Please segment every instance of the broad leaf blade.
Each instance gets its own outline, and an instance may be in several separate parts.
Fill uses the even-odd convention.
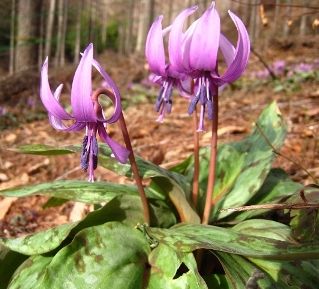
[[[163,229],[151,228],[150,231],[152,236],[160,242],[163,242],[183,252],[190,252],[201,248],[230,253],[251,257],[275,260],[296,260],[315,259],[319,258],[319,243],[300,244],[268,238],[239,233],[232,229],[228,228],[229,229],[214,226],[194,225],[179,225],[169,229]]]
[[[97,182],[91,183],[86,181],[70,180],[61,180],[52,182],[13,188],[0,191],[0,195],[11,197],[24,197],[32,195],[39,194],[76,201],[97,204],[103,202],[107,202],[117,196],[124,195],[138,195],[138,192],[135,186],[129,185],[119,184],[104,182]]]
[[[12,281],[9,287],[11,289],[20,287],[27,289],[45,289],[78,288],[76,289],[97,288],[112,288],[116,289],[135,288],[141,288],[144,282],[143,277],[146,272],[147,258],[150,251],[148,242],[139,231],[119,223],[112,222],[102,225],[85,229],[78,233],[70,244],[61,249],[54,257],[50,257],[44,267],[42,263],[37,270],[31,270],[28,268],[22,268]],[[37,279],[36,285],[29,281]]]
[[[204,281],[199,274],[197,267],[196,262],[192,254],[185,254],[178,252],[174,250],[168,246],[161,244],[152,251],[149,257],[149,262],[151,266],[151,272],[149,281],[147,289],[184,289],[192,288],[203,289],[208,289]],[[178,275],[178,270],[183,264],[188,271],[182,274]]]
[[[41,144],[29,144],[27,145],[22,145],[18,147],[14,148],[10,148],[9,150],[20,153],[24,154],[43,155],[51,156],[57,155],[61,155],[73,153],[80,151],[78,146],[68,146],[60,147],[52,146]]]

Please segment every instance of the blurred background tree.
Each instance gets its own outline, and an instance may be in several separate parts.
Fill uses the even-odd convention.
[[[35,67],[41,64],[47,55],[53,59],[56,67],[62,66],[67,62],[78,62],[81,50],[90,42],[94,42],[97,54],[106,49],[111,49],[118,53],[129,55],[133,53],[142,54],[148,29],[156,15],[164,14],[164,26],[168,25],[181,9],[198,3],[200,14],[211,2],[207,0],[178,0],[170,1],[148,0],[1,0],[0,5],[0,66],[2,76]],[[227,16],[227,10],[230,9],[241,17],[248,27],[253,45],[259,49],[267,49],[270,44],[279,43],[286,45],[290,35],[298,35],[302,37],[309,35],[315,35],[318,29],[318,25],[313,25],[319,18],[319,9],[318,0],[217,0],[216,2],[222,17],[229,25],[233,25]],[[189,21],[194,20],[196,16],[192,16]]]

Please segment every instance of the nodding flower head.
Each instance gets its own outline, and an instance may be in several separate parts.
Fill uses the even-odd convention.
[[[183,32],[183,26],[191,8],[185,10],[177,16],[170,28],[169,47],[169,54],[170,60],[176,71],[190,76],[194,79],[195,85],[195,94],[192,99],[189,106],[189,114],[193,113],[198,102],[201,104],[201,113],[198,131],[204,130],[204,123],[203,119],[206,111],[209,119],[212,119],[214,112],[212,103],[217,96],[219,87],[236,80],[241,76],[247,65],[250,51],[250,42],[248,33],[242,21],[232,12],[228,12],[237,29],[238,37],[236,48],[221,32],[220,27],[220,18],[213,1],[209,8],[203,14],[200,18],[193,22],[185,32]],[[218,69],[218,51],[220,50],[227,67],[224,73],[220,75]]]
[[[82,145],[81,162],[81,168],[89,172],[89,181],[94,182],[94,170],[96,169],[98,160],[98,145],[96,135],[98,133],[100,137],[111,149],[116,159],[122,163],[126,162],[129,154],[128,150],[113,140],[108,134],[106,130],[106,125],[117,121],[121,114],[121,100],[119,90],[113,81],[98,62],[93,57],[93,44],[89,44],[83,54],[74,76],[71,91],[71,99],[72,113],[68,113],[61,105],[59,101],[63,85],[59,85],[52,94],[48,79],[48,57],[45,61],[42,67],[41,74],[40,96],[43,104],[48,112],[50,124],[57,130],[70,131],[79,131],[85,128],[85,134]],[[105,117],[97,96],[92,92],[92,65],[101,74],[108,86],[114,95],[114,113],[108,118]],[[73,121],[72,125],[68,126],[62,121]]]
[[[169,33],[171,26],[164,29],[162,27],[162,22],[163,16],[159,16],[152,25],[148,33],[146,42],[145,51],[146,58],[150,69],[153,74],[152,81],[161,85],[161,89],[155,104],[155,110],[160,113],[157,121],[162,122],[166,113],[170,113],[172,109],[172,96],[173,88],[176,87],[182,96],[189,98],[191,91],[191,78],[182,72],[176,65],[177,64],[166,60],[163,37]],[[185,18],[196,10],[196,7],[188,9],[183,15],[177,16],[180,18]],[[169,52],[170,54],[170,49],[168,47]]]

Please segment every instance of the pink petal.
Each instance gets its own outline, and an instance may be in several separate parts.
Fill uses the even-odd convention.
[[[92,87],[92,72],[93,50],[93,44],[89,44],[85,50],[82,57],[80,62],[77,68],[73,79],[71,91],[71,103],[74,117],[79,121],[88,122],[95,122],[96,118],[95,113],[93,109],[93,103],[91,99]]]
[[[171,31],[169,37],[168,47],[170,63],[177,71],[183,71],[183,60],[182,49],[181,49],[184,37],[183,29],[184,23],[188,16],[192,14],[196,11],[198,7],[197,6],[193,6],[193,7],[186,9],[183,11],[176,17],[171,26]]]
[[[222,53],[224,57],[227,67],[230,66],[230,65],[234,59],[236,52],[236,50],[230,41],[222,34],[220,34],[220,41],[219,46]]]
[[[58,97],[54,97],[51,90],[48,79],[48,58],[46,58],[41,70],[41,77],[40,94],[41,100],[44,106],[49,113],[55,117],[60,119],[64,119],[67,120],[72,119],[72,116],[66,112],[59,102],[59,96],[61,92],[62,86],[61,84],[58,88],[57,88],[55,93]]]
[[[217,54],[219,45],[220,27],[220,18],[218,13],[215,7],[215,2],[213,2],[211,6],[206,10],[199,20],[194,30],[191,41],[190,48],[190,64],[191,68],[195,70],[214,71],[216,67],[217,59]]]
[[[197,20],[193,22],[189,28],[187,30],[184,36],[183,42],[182,44],[183,64],[184,68],[186,71],[190,71],[191,70],[190,63],[190,50],[192,37],[197,24],[198,24],[199,19],[197,19]]]
[[[84,128],[86,124],[84,123],[75,122],[74,124],[68,127],[63,123],[62,119],[55,117],[53,114],[49,113],[48,112],[49,121],[53,128],[64,131],[78,131],[83,129]],[[59,85],[54,93],[54,97],[59,103],[59,100],[62,88],[63,88],[63,84]]]
[[[242,21],[234,14],[229,11],[229,14],[235,24],[238,31],[238,39],[234,58],[232,62],[229,66],[225,73],[219,79],[221,83],[226,83],[233,82],[241,76],[245,69],[247,65],[249,57],[250,51],[250,42],[248,33],[246,28]]]
[[[148,33],[145,48],[145,54],[151,71],[156,74],[164,76],[165,74],[165,70],[166,66],[165,61],[165,54],[163,41],[162,22],[163,16],[159,16],[154,22],[151,27]]]
[[[100,64],[100,63],[93,59],[92,63],[93,65],[103,77],[107,85],[112,91],[115,96],[114,111],[111,117],[107,119],[99,119],[101,118],[97,119],[102,122],[113,123],[117,121],[120,115],[122,110],[121,103],[121,95],[119,90],[115,83]]]
[[[98,132],[101,138],[111,149],[116,159],[121,163],[126,163],[128,159],[128,157],[130,153],[128,150],[118,143],[111,138],[107,133],[102,123],[101,122],[98,126]]]

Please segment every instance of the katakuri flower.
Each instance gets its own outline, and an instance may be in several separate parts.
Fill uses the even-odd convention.
[[[206,110],[209,120],[213,119],[213,106],[214,96],[217,96],[219,87],[237,80],[243,73],[247,65],[250,52],[250,42],[247,30],[244,24],[235,14],[230,11],[228,12],[236,27],[238,32],[238,37],[236,49],[232,44],[221,32],[220,25],[220,18],[213,1],[210,6],[199,19],[193,22],[186,32],[183,32],[183,28],[186,17],[176,18],[171,27],[169,39],[170,47],[169,51],[170,61],[177,69],[178,73],[188,74],[195,80],[195,94],[190,103],[188,111],[191,115],[199,101],[201,108],[199,126],[198,131],[204,130],[204,116]],[[227,67],[224,73],[221,76],[218,71],[218,54],[219,48],[223,56]]]
[[[106,124],[114,123],[119,119],[122,110],[120,93],[116,85],[98,62],[93,57],[93,44],[89,44],[83,54],[74,76],[71,89],[71,100],[72,114],[67,112],[61,105],[59,100],[63,85],[61,83],[52,94],[48,79],[48,58],[46,58],[41,71],[41,80],[40,95],[42,102],[48,113],[50,123],[55,129],[65,131],[79,131],[85,128],[86,132],[82,142],[81,165],[82,169],[88,171],[90,183],[94,181],[94,170],[96,169],[98,160],[98,143],[96,137],[97,132],[100,137],[111,149],[116,159],[123,164],[127,162],[129,151],[110,137],[106,130]],[[114,113],[108,118],[105,117],[102,107],[94,95],[92,89],[92,66],[94,66],[101,75],[114,95]],[[72,125],[68,126],[62,121],[73,121]]]
[[[178,71],[174,64],[166,61],[165,50],[164,48],[163,37],[169,33],[171,27],[170,26],[164,29],[162,27],[162,21],[163,17],[161,14],[153,23],[148,33],[145,48],[145,54],[150,70],[154,75],[152,81],[161,85],[160,92],[156,101],[155,108],[159,115],[157,121],[162,122],[166,113],[170,113],[172,108],[172,96],[173,88],[176,87],[182,96],[189,98],[191,91],[191,78],[185,74]],[[194,7],[187,9],[176,18],[185,18],[196,11],[197,7],[195,5]]]

